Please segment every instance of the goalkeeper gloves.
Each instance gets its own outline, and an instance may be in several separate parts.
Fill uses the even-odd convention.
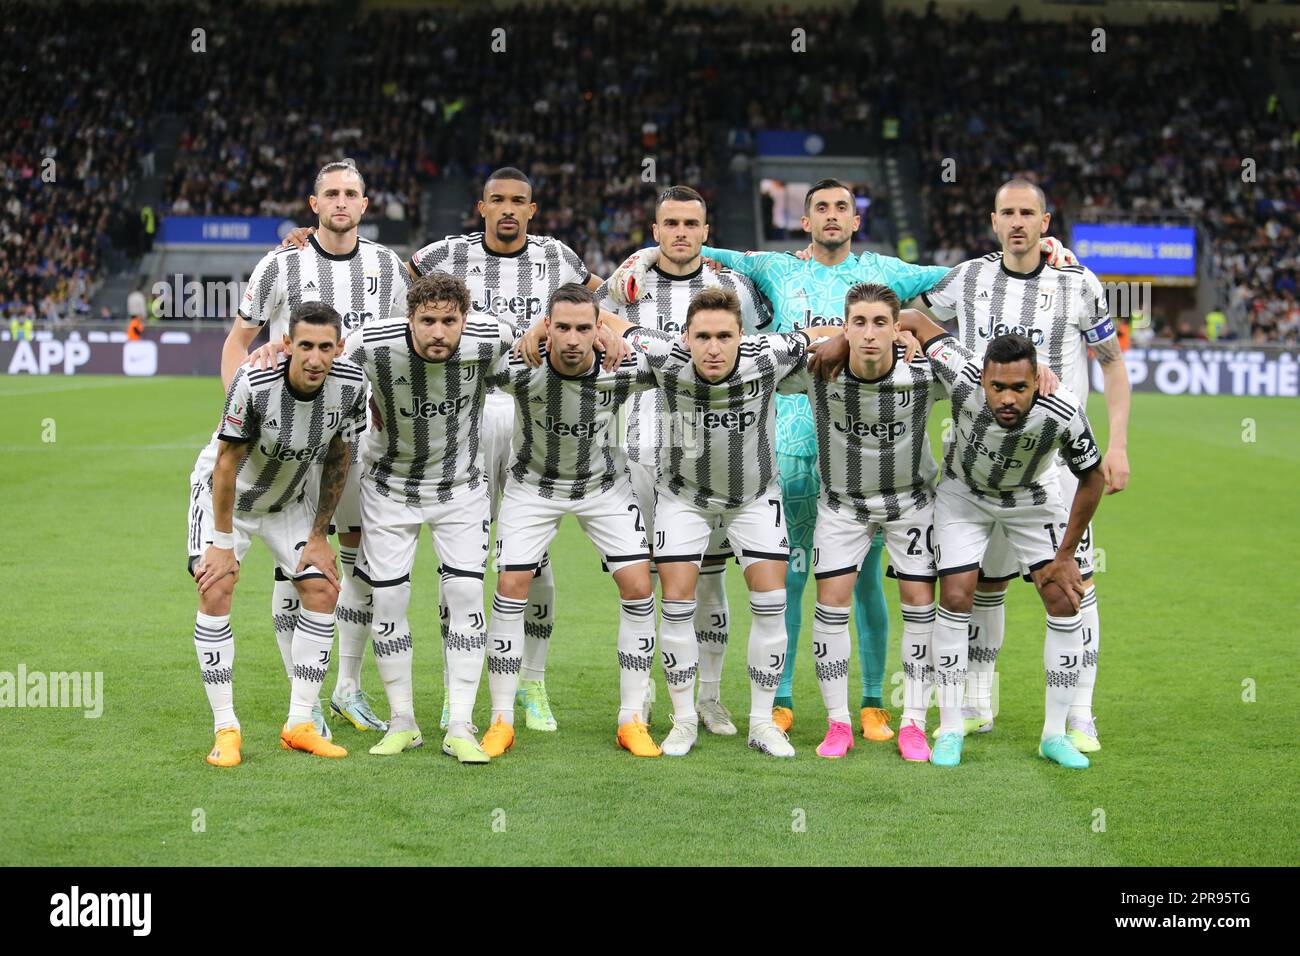
[[[657,262],[660,252],[659,247],[651,247],[634,252],[616,269],[607,282],[607,289],[613,302],[622,307],[638,300],[642,291],[646,286],[646,275],[650,267]]]
[[[1064,266],[1078,266],[1079,262],[1076,256],[1057,239],[1050,237],[1042,237],[1040,241],[1040,250],[1047,260],[1048,265],[1058,268]]]

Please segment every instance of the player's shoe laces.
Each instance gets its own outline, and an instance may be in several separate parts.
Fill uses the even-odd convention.
[[[539,680],[521,680],[516,695],[516,704],[523,706],[525,713],[525,722],[528,729],[549,732],[557,731],[557,724],[552,713],[546,688],[544,682]]]
[[[439,728],[444,731],[448,729],[450,721],[449,698],[445,692],[443,700],[439,723]]]
[[[772,713],[772,724],[784,734],[788,734],[792,728],[793,724],[793,712],[792,708],[778,706],[773,708]]]
[[[888,710],[881,708],[865,707],[860,710],[860,723],[862,736],[866,739],[874,741],[887,741],[894,738],[894,732],[889,726],[890,714]]]
[[[706,700],[697,702],[697,711],[699,722],[703,724],[706,731],[715,735],[729,736],[736,735],[738,731],[731,718],[729,711],[720,701]]]
[[[678,720],[675,715],[670,715],[673,726],[661,745],[662,753],[667,756],[684,756],[690,752],[697,740],[698,734],[698,720]]]
[[[486,764],[491,760],[475,739],[449,734],[444,737],[442,744],[442,752],[447,755],[455,757],[460,764]]]
[[[1084,754],[1100,751],[1102,746],[1099,741],[1094,718],[1085,720],[1080,718],[1068,718],[1067,723],[1067,736],[1079,752]]]
[[[898,734],[897,743],[900,754],[905,761],[912,762],[928,762],[931,757],[931,751],[923,731],[916,725],[912,723],[906,723],[900,729]]]
[[[312,710],[312,721],[319,736],[328,741],[332,739],[332,734],[326,720],[321,702],[318,699]]]
[[[755,724],[751,723],[748,738],[748,746],[771,756],[782,757],[794,757],[795,749],[790,743],[785,733],[773,723],[765,723]]]
[[[960,765],[964,739],[964,734],[952,731],[941,733],[936,740],[930,759],[932,765],[940,767],[954,767]]]
[[[241,751],[242,737],[239,729],[235,727],[226,727],[216,731],[214,747],[205,759],[209,764],[220,767],[232,767],[241,764]]]
[[[619,726],[616,736],[617,743],[624,749],[639,757],[660,757],[663,752],[654,742],[649,733],[648,724],[641,720],[639,714],[634,714],[632,720]]]
[[[388,731],[388,724],[374,713],[369,703],[370,695],[363,691],[359,690],[341,699],[332,697],[330,703],[330,711],[337,716],[349,722],[358,730],[364,732],[373,730]]]
[[[513,725],[505,722],[504,718],[498,717],[489,728],[482,741],[481,748],[490,758],[499,757],[512,747],[515,741],[515,731]]]
[[[1069,769],[1087,769],[1090,765],[1089,759],[1078,751],[1067,735],[1062,734],[1050,737],[1040,742],[1039,755]]]
[[[964,734],[978,733],[983,734],[991,732],[994,727],[994,718],[990,715],[981,715],[977,709],[962,707],[962,713]],[[937,727],[932,736],[937,739],[941,731]]]
[[[304,721],[292,727],[286,723],[280,734],[281,745],[283,749],[296,749],[322,757],[339,758],[347,756],[347,750],[330,742],[321,735],[312,721]]]
[[[844,757],[854,746],[852,729],[848,723],[836,721],[828,721],[829,725],[827,733],[823,741],[816,749],[816,753],[820,756],[835,759]]]
[[[389,729],[385,736],[376,744],[369,749],[369,753],[373,755],[388,756],[396,755],[408,750],[423,746],[423,741],[421,733],[417,726],[405,729]]]

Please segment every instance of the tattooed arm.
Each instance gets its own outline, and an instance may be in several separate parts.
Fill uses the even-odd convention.
[[[1109,435],[1107,451],[1102,463],[1102,473],[1105,479],[1107,495],[1124,490],[1129,480],[1129,466],[1127,454],[1127,438],[1131,390],[1126,366],[1118,338],[1113,336],[1093,345],[1093,351],[1103,373],[1103,391],[1107,409]]]
[[[298,571],[303,571],[312,566],[321,571],[336,589],[339,585],[335,554],[328,542],[329,525],[344,486],[350,460],[348,444],[344,440],[342,434],[336,434],[331,440],[322,468],[318,497],[318,505],[308,542],[304,548]]]

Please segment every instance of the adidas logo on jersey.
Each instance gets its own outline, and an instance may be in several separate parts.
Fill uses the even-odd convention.
[[[404,376],[399,376],[396,380],[394,384],[397,385],[409,385],[408,379]]]
[[[787,548],[789,547],[787,538],[784,535],[779,542],[779,547]]]
[[[269,428],[278,428],[278,420],[272,418],[265,421],[264,427]]]
[[[303,288],[303,292],[316,291],[317,289],[317,282],[313,279],[308,282]]]
[[[481,275],[482,271],[481,267],[475,266],[468,271],[468,275]]]
[[[977,300],[990,298],[990,293],[986,290],[978,293],[975,297],[976,301]]]

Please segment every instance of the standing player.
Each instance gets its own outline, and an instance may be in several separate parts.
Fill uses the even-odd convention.
[[[772,722],[772,702],[785,662],[784,643],[785,583],[789,544],[776,470],[774,397],[800,385],[789,377],[804,368],[808,339],[836,331],[831,328],[743,337],[740,303],[733,291],[712,287],[696,294],[686,313],[685,343],[656,332],[624,328],[639,349],[647,353],[665,397],[668,420],[685,433],[669,441],[657,489],[654,553],[663,590],[661,642],[666,681],[674,708],[674,726],[663,745],[665,754],[684,755],[694,746],[699,725],[693,701],[698,649],[692,626],[700,564],[713,531],[722,531],[743,568],[750,595],[752,619],[748,650],[751,702],[748,746],[774,756],[794,756],[787,734]]]
[[[414,281],[406,300],[408,320],[369,324],[348,339],[344,354],[365,369],[383,425],[367,433],[361,482],[362,546],[354,572],[373,591],[375,660],[390,704],[389,731],[370,753],[390,756],[424,743],[414,717],[412,681],[413,648],[407,614],[411,588],[410,577],[421,527],[428,524],[441,562],[440,602],[447,610],[443,639],[451,718],[441,749],[464,763],[484,763],[489,759],[471,733],[470,720],[481,674],[486,636],[482,593],[490,527],[487,480],[480,467],[479,438],[489,372],[514,344],[513,330],[504,321],[469,313],[470,296],[462,281],[438,273]]]
[[[941,718],[949,727],[961,728],[959,673],[955,668],[961,648],[930,646],[936,611],[933,510],[934,485],[938,470],[926,430],[930,410],[942,391],[925,356],[907,362],[904,347],[895,343],[900,302],[888,286],[861,283],[846,295],[844,341],[848,347],[847,362],[827,379],[802,372],[815,423],[821,488],[813,550],[813,569],[817,584],[817,603],[813,631],[815,669],[828,712],[829,731],[816,753],[827,758],[841,758],[854,746],[848,711],[849,608],[857,571],[877,532],[883,532],[891,560],[890,574],[898,579],[902,615],[905,706],[898,736],[898,747],[905,760],[923,762],[931,757],[925,734],[927,699],[932,682],[939,683]]]
[[[275,559],[277,569],[291,581],[301,605],[289,645],[291,690],[288,719],[281,732],[281,746],[327,757],[346,757],[346,750],[327,741],[311,717],[330,659],[338,584],[334,556],[327,541],[328,525],[342,489],[349,462],[348,437],[357,433],[365,420],[364,385],[360,368],[337,358],[341,321],[338,313],[323,303],[303,303],[293,309],[288,324],[289,356],[271,371],[237,370],[228,389],[220,425],[192,472],[188,545],[189,567],[200,593],[194,636],[202,678],[213,713],[216,742],[206,761],[220,767],[241,763],[241,733],[233,702],[234,639],[230,627],[231,602],[241,562],[254,536],[261,538]],[[315,502],[307,492],[318,463],[323,463]]]
[[[281,247],[267,254],[253,270],[235,322],[223,346],[222,375],[226,387],[246,358],[249,347],[263,326],[267,326],[271,344],[282,340],[290,310],[303,301],[321,301],[341,313],[344,337],[364,324],[404,315],[409,276],[400,257],[388,248],[358,236],[358,225],[368,206],[364,179],[350,158],[321,167],[308,203],[319,218],[319,229],[299,246]],[[371,595],[364,581],[351,574],[360,540],[359,469],[355,457],[335,516],[343,574],[337,612],[339,635],[339,667],[330,710],[360,730],[386,730],[388,726],[373,713],[360,685],[360,670],[371,617]],[[286,668],[290,667],[288,648],[298,604],[291,581],[278,571],[273,596],[273,616]],[[318,706],[315,718],[322,734],[329,738],[329,730]]]
[[[1002,334],[990,341],[981,364],[949,334],[920,312],[910,311],[899,323],[921,339],[936,373],[950,391],[954,423],[953,436],[947,447],[935,505],[936,561],[941,582],[941,598],[932,640],[936,649],[957,648],[956,670],[965,676],[968,629],[980,564],[990,540],[1004,533],[1038,590],[1048,615],[1043,659],[1046,675],[1046,714],[1038,754],[1068,768],[1085,769],[1090,763],[1066,734],[1066,717],[1081,673],[1083,652],[1080,601],[1086,590],[1075,554],[1104,490],[1101,457],[1080,400],[1065,386],[1049,397],[1036,394],[1037,359],[1034,345],[1022,334]],[[951,767],[960,762],[964,733],[944,719],[931,761]],[[1079,482],[1068,517],[1053,468],[1058,451]]]
[[[997,190],[991,221],[1002,251],[958,264],[922,298],[931,314],[943,320],[957,319],[959,341],[978,359],[996,336],[1012,332],[1030,337],[1041,365],[1049,367],[1082,403],[1088,395],[1088,347],[1092,348],[1101,368],[1109,425],[1109,446],[1100,468],[1110,494],[1124,489],[1130,475],[1126,451],[1130,393],[1127,371],[1101,283],[1091,271],[1080,265],[1054,267],[1040,251],[1040,238],[1051,220],[1040,188],[1024,179],[1008,181]],[[967,691],[967,731],[988,732],[993,726],[991,691],[997,655],[1004,637],[1004,599],[1007,585],[1020,571],[1006,535],[995,535],[981,563],[980,579],[975,593],[970,647],[971,677]],[[1069,735],[1081,752],[1100,750],[1091,706],[1096,677],[1100,632],[1095,591],[1092,582],[1094,542],[1090,526],[1081,541],[1078,556],[1087,586],[1082,602],[1084,652],[1078,685],[1069,715]],[[1062,500],[1069,506],[1078,483],[1069,468],[1056,468]]]
[[[537,212],[530,179],[518,169],[508,166],[490,173],[477,208],[484,219],[484,231],[448,237],[420,248],[410,259],[411,274],[418,276],[436,271],[449,273],[464,282],[470,291],[473,310],[507,318],[521,334],[541,318],[546,304],[562,284],[577,282],[595,291],[601,280],[590,273],[576,253],[556,238],[528,235],[528,225]],[[548,555],[544,555],[529,589],[520,693],[529,730],[555,731],[557,727],[543,680],[555,613],[554,577]],[[515,429],[514,404],[509,396],[489,393],[484,420],[483,445],[495,519],[504,483]]]
[[[782,332],[843,323],[844,296],[853,285],[864,282],[889,285],[905,303],[936,284],[947,271],[940,267],[917,266],[869,252],[853,257],[850,243],[861,222],[851,189],[835,179],[824,179],[812,185],[805,197],[802,227],[812,238],[812,258],[805,260],[787,253],[767,252],[742,253],[705,246],[702,254],[749,277],[772,304],[775,316],[770,331]],[[785,583],[790,598],[785,614],[787,641],[784,673],[775,700],[774,721],[787,732],[793,723],[792,683],[802,617],[802,596],[809,572],[819,489],[815,432],[806,394],[794,394],[777,399],[777,456],[793,555]],[[862,671],[861,730],[866,739],[887,740],[894,737],[882,697],[888,632],[888,617],[882,589],[881,545],[878,541],[863,561],[854,592],[854,614]],[[644,250],[622,265],[609,282],[616,292],[644,288],[643,274],[656,251]]]
[[[531,368],[524,357],[510,357],[500,368],[494,383],[517,404],[517,443],[502,499],[497,526],[498,576],[489,633],[488,667],[493,721],[483,741],[484,750],[495,758],[514,745],[514,705],[523,650],[524,613],[531,580],[564,515],[573,514],[600,553],[619,588],[621,604],[617,647],[620,672],[620,703],[616,741],[635,756],[658,757],[662,753],[651,738],[641,712],[654,653],[654,600],[649,571],[650,549],[637,500],[627,476],[625,456],[614,435],[618,410],[634,391],[655,387],[645,357],[629,356],[613,371],[604,369],[595,346],[600,315],[593,293],[577,282],[561,285],[551,298],[544,322],[550,342],[540,366]]]
[[[696,190],[680,185],[665,190],[657,200],[653,234],[658,243],[658,261],[649,269],[641,297],[622,306],[611,301],[608,284],[602,284],[596,301],[630,323],[677,337],[682,333],[691,299],[705,288],[719,287],[733,291],[741,304],[743,331],[752,333],[771,324],[771,309],[747,277],[725,269],[716,272],[705,268],[700,252],[709,230],[705,200]],[[735,735],[737,730],[720,698],[720,684],[727,643],[729,614],[725,574],[729,546],[719,531],[710,538],[697,586],[694,625],[699,657],[699,689],[696,707],[700,722],[710,734]],[[660,470],[660,459],[666,436],[660,433],[667,410],[663,391],[633,395],[629,408],[626,447],[630,476],[641,507],[648,535],[654,533],[654,489]]]

